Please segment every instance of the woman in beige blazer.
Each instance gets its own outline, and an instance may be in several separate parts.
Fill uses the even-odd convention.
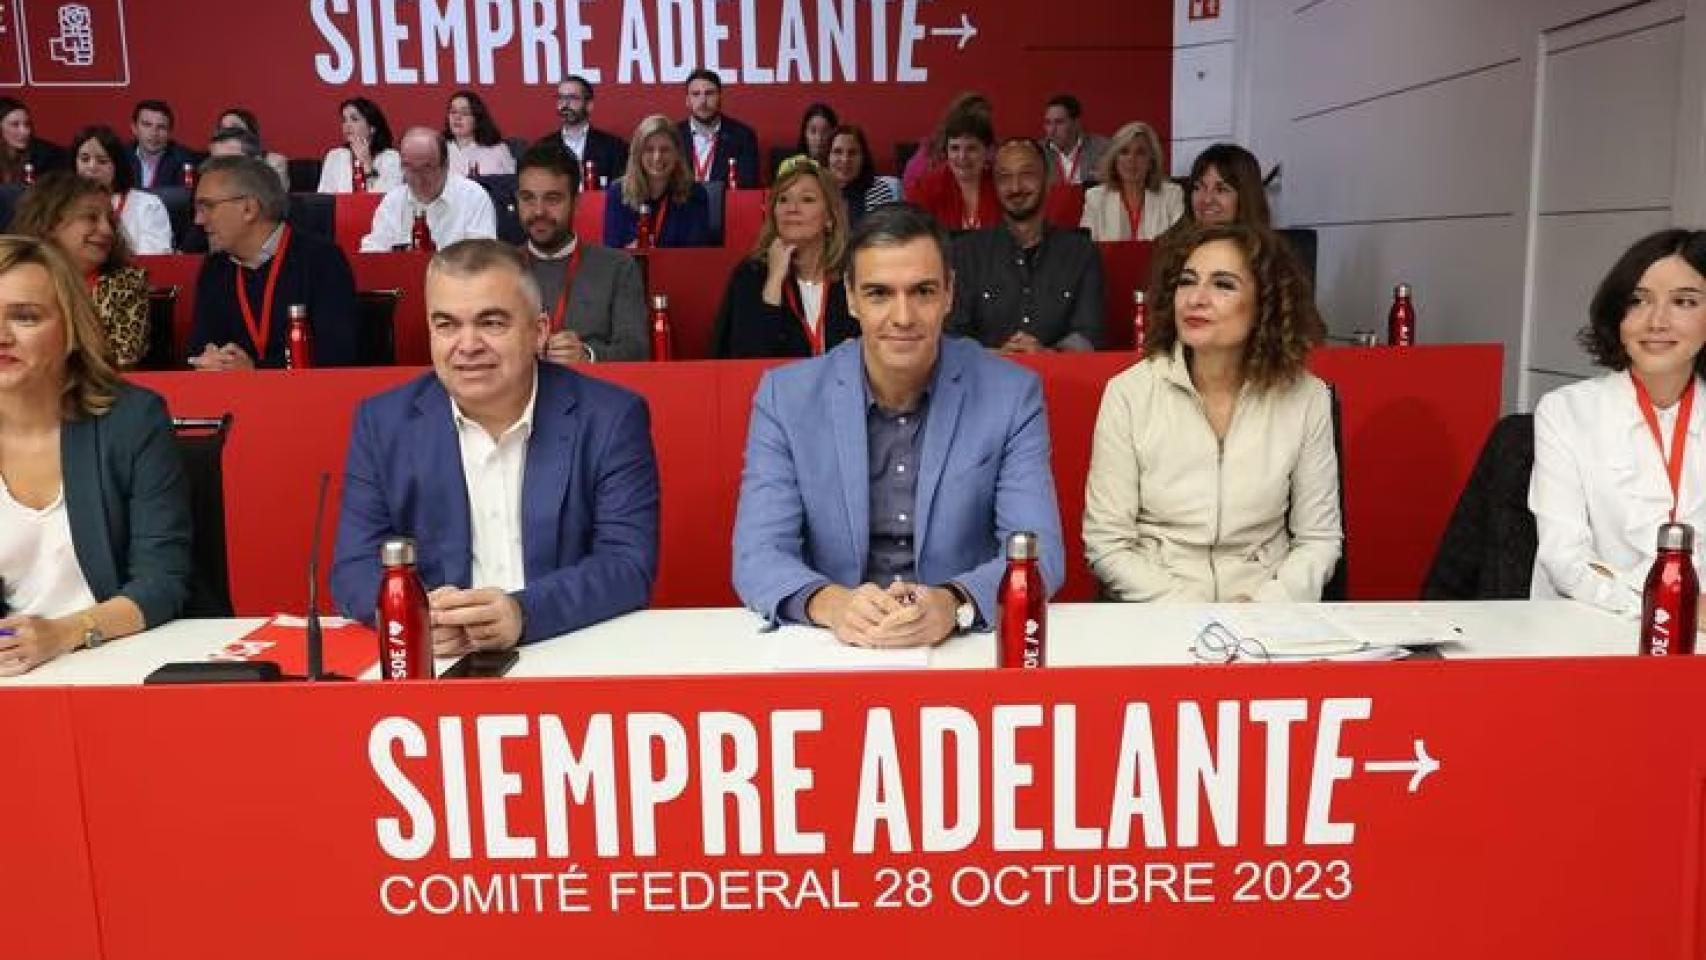
[[[1304,368],[1308,352],[1325,334],[1307,279],[1285,244],[1265,228],[1232,224],[1195,227],[1168,249],[1158,275],[1164,296],[1153,295],[1145,359],[1109,381],[1099,412],[1086,488],[1083,536],[1089,565],[1109,595],[1127,601],[1317,600],[1340,555],[1342,540],[1337,467],[1328,388]]]
[[[1100,184],[1087,190],[1080,225],[1088,229],[1094,241],[1154,240],[1183,216],[1186,202],[1181,187],[1164,176],[1164,159],[1157,134],[1144,122],[1130,122],[1121,127],[1114,135],[1098,166],[1096,174]]]

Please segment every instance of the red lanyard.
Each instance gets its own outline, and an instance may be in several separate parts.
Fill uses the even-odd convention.
[[[961,208],[959,220],[961,230],[974,230],[979,228],[981,217],[981,184],[980,182],[978,199],[975,205],[968,208],[965,203],[963,190],[956,180],[954,186],[956,199]]]
[[[100,274],[98,269],[87,273],[85,278],[88,289],[91,296],[95,296],[100,280]]]
[[[653,246],[661,246],[663,232],[670,206],[670,200],[667,193],[658,199],[657,210],[652,214],[651,229],[651,237]]]
[[[1667,465],[1668,478],[1673,497],[1670,519],[1674,522],[1680,493],[1680,487],[1688,430],[1695,394],[1695,381],[1692,375],[1682,395],[1676,422],[1673,427],[1669,459]],[[1638,405],[1657,445],[1662,459],[1664,455],[1664,446],[1656,410],[1650,395],[1639,377],[1632,372],[1630,376],[1635,388]]]
[[[815,328],[807,319],[798,290],[798,280],[791,280],[784,285],[784,294],[790,309],[800,323],[810,345],[812,356],[820,355],[825,351],[826,317],[831,279],[827,275],[820,285],[821,289]]]
[[[114,212],[115,218],[122,219],[123,214],[128,200],[128,191],[114,197]]]
[[[551,319],[551,331],[556,332],[563,329],[567,303],[574,280],[580,263],[581,249],[577,240],[575,248],[569,257],[565,268],[563,286]]]
[[[254,346],[257,362],[265,356],[268,349],[272,319],[274,291],[291,235],[290,227],[286,225],[281,228],[280,237],[265,284],[262,303],[262,315],[258,324],[253,314],[243,277],[243,269],[240,265],[235,272],[236,293],[243,319]]]
[[[717,149],[719,134],[713,133],[710,138],[710,143],[701,162],[696,151],[694,156],[695,179],[700,182],[707,181]]]
[[[1139,240],[1140,228],[1145,201],[1143,193],[1139,192],[1137,206],[1133,207],[1121,192],[1121,201],[1127,215],[1130,226],[1130,240]]]

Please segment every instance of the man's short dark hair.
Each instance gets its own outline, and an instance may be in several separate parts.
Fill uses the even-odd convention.
[[[530,169],[539,169],[555,175],[565,176],[569,179],[571,195],[579,194],[582,180],[581,164],[578,158],[564,145],[559,137],[552,135],[536,141],[524,152],[517,165],[517,177]]]
[[[243,156],[257,158],[264,158],[265,152],[260,141],[256,135],[249,131],[239,127],[231,126],[218,129],[210,139],[210,147],[221,143],[230,142],[238,143]]]
[[[847,283],[849,290],[853,289],[857,254],[864,249],[901,245],[925,238],[934,241],[940,255],[945,275],[951,272],[950,248],[948,234],[937,220],[922,208],[910,203],[891,203],[876,206],[864,216],[850,238],[847,257]]]
[[[702,80],[710,82],[720,92],[722,88],[722,82],[720,76],[715,71],[701,67],[692,71],[687,78],[686,85],[690,87],[695,80]]]
[[[565,77],[563,82],[577,84],[581,87],[584,99],[588,102],[594,101],[595,95],[595,89],[593,84],[581,75],[572,74]]]
[[[968,136],[975,138],[988,147],[992,147],[994,142],[993,126],[988,115],[975,111],[967,111],[951,116],[943,126],[943,144],[950,140]]]
[[[1622,341],[1621,327],[1641,278],[1654,263],[1670,256],[1679,256],[1697,272],[1706,275],[1706,230],[1667,229],[1643,237],[1628,248],[1600,283],[1590,303],[1588,324],[1578,332],[1578,341],[1598,365],[1614,370],[1625,370],[1632,361]],[[1694,369],[1697,374],[1706,375],[1706,348],[1694,357]]]
[[[145,99],[137,103],[133,109],[132,116],[133,123],[139,120],[141,113],[145,111],[151,111],[163,114],[166,118],[169,126],[175,127],[175,116],[173,110],[166,101],[157,99]]]
[[[1074,95],[1062,93],[1051,97],[1047,102],[1045,109],[1057,106],[1063,108],[1071,119],[1077,121],[1081,116],[1081,103]]]

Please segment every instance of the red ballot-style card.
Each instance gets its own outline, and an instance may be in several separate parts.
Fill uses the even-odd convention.
[[[301,677],[306,673],[306,627],[304,618],[281,614],[208,656],[211,661],[269,661],[275,663],[285,675]],[[359,677],[378,662],[379,656],[377,635],[373,630],[359,623],[334,617],[322,618],[323,666],[325,671],[347,677]]]

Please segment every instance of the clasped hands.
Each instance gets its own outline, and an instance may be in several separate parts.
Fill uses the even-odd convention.
[[[204,371],[218,371],[255,368],[254,360],[244,349],[234,344],[225,344],[220,347],[208,342],[201,353],[188,358],[188,362],[191,367]]]
[[[477,650],[499,650],[512,648],[519,642],[524,624],[522,610],[514,597],[498,588],[463,589],[453,586],[441,586],[428,593],[434,655],[441,657],[457,656]]]
[[[867,583],[851,589],[833,584],[816,591],[807,603],[807,616],[813,623],[830,629],[839,641],[850,645],[875,648],[929,646],[945,640],[955,629],[958,598],[948,589],[898,581],[886,589]]]

